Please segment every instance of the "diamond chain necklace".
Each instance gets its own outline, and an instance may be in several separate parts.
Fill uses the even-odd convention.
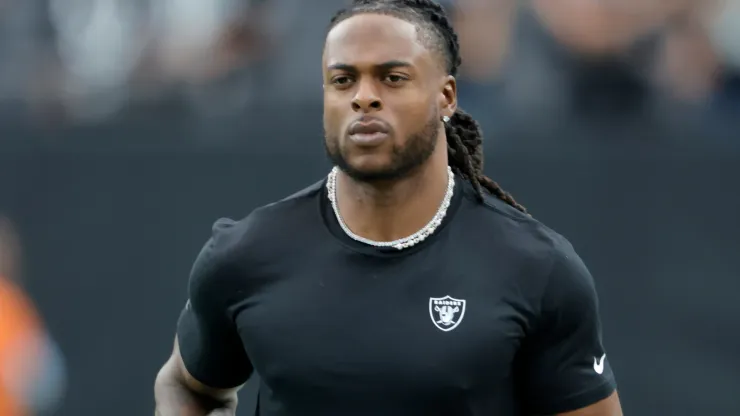
[[[450,205],[454,192],[455,181],[452,169],[448,166],[448,181],[446,193],[439,208],[429,223],[412,235],[392,241],[382,242],[371,240],[357,235],[351,231],[345,223],[340,214],[338,207],[336,194],[337,184],[338,168],[334,167],[329,174],[326,185],[328,197],[337,220],[341,228],[348,236],[354,240],[371,246],[383,248],[390,247],[400,250],[411,247],[423,241],[435,232],[442,222]]]

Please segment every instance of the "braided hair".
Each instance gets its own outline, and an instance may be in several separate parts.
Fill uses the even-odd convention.
[[[439,53],[444,59],[445,69],[449,75],[456,76],[462,62],[458,38],[444,9],[433,0],[355,0],[349,7],[339,11],[331,20],[330,29],[349,17],[365,13],[383,14],[393,16],[420,25],[422,40],[431,51]],[[445,125],[447,141],[449,164],[454,171],[471,183],[480,202],[484,201],[484,192],[492,194],[522,212],[527,213],[526,208],[516,202],[514,198],[500,187],[496,182],[484,175],[483,170],[484,159],[483,148],[483,135],[479,124],[468,114],[459,108]]]

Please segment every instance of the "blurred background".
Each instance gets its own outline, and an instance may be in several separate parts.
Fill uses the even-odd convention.
[[[321,50],[328,20],[347,0],[0,0],[0,415],[126,416],[152,414],[154,376],[170,353],[177,316],[186,299],[186,284],[191,264],[218,216],[243,217],[252,209],[300,189],[327,174],[322,142]],[[625,414],[632,416],[740,416],[740,148],[740,0],[446,0],[458,30],[466,64],[459,80],[460,105],[479,119],[486,133],[487,171],[542,221],[569,238],[591,269],[599,288],[608,354],[619,380]],[[240,415],[252,415],[255,389],[252,381],[242,396]]]

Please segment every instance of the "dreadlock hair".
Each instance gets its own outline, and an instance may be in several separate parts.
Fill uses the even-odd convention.
[[[329,30],[346,19],[359,14],[370,13],[389,15],[411,22],[420,26],[421,39],[431,51],[439,53],[444,59],[445,68],[448,74],[456,76],[462,62],[457,34],[454,30],[444,9],[433,0],[354,0],[350,6],[338,12],[331,20]],[[516,202],[514,198],[500,187],[496,182],[484,175],[483,170],[484,160],[482,131],[479,124],[468,114],[459,108],[445,125],[448,149],[449,166],[458,174],[470,182],[474,188],[479,201],[484,201],[484,191],[492,194],[522,212],[527,213],[526,208]]]

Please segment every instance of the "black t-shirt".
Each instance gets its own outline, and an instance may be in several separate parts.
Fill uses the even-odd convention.
[[[443,224],[423,243],[405,250],[374,248],[350,239],[337,224],[322,181],[284,200],[259,208],[240,221],[217,220],[212,235],[195,262],[189,282],[189,300],[178,322],[179,347],[186,367],[195,378],[211,387],[228,388],[243,384],[254,370],[260,375],[259,414],[268,416],[321,415],[425,415],[509,415],[554,414],[587,406],[607,397],[617,388],[602,345],[598,304],[593,279],[571,245],[561,236],[491,195],[481,204],[468,184],[457,180],[453,201]]]

